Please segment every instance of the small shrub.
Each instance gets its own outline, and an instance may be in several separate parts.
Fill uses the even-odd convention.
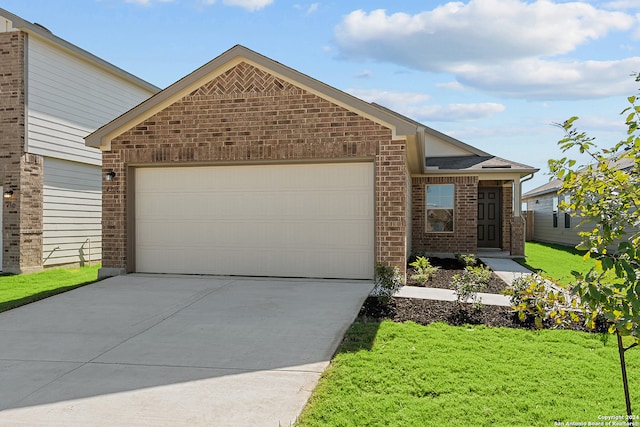
[[[475,267],[467,266],[462,274],[458,274],[454,275],[452,283],[456,296],[456,300],[459,305],[461,305],[469,300],[471,300],[473,308],[478,310],[482,308],[482,300],[477,294],[485,289],[491,276],[491,270],[487,267]]]
[[[456,257],[457,258],[464,263],[465,266],[475,266],[478,262],[476,257],[475,254],[457,254]]]
[[[374,288],[371,293],[371,295],[376,297],[381,305],[388,305],[392,297],[403,285],[403,281],[398,268],[381,263],[377,263],[375,269],[375,276],[374,280],[375,284]]]
[[[537,274],[527,274],[514,279],[511,286],[504,293],[509,296],[512,308],[518,315],[519,319],[523,321],[529,316],[534,318],[536,328],[542,328],[545,321],[552,327],[562,327],[581,321],[577,313],[583,310],[577,297],[565,289],[559,287],[548,280]],[[598,313],[594,313],[591,317],[592,324]]]
[[[471,280],[478,283],[482,283],[486,286],[491,278],[491,271],[489,267],[485,266],[466,266],[465,270],[468,274]]]
[[[423,286],[425,286],[430,278],[438,271],[439,267],[431,265],[430,261],[426,257],[422,256],[418,256],[415,261],[409,264],[410,266],[414,268],[416,273],[411,276],[411,278],[419,283]]]

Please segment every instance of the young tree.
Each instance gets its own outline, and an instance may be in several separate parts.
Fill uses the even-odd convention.
[[[577,295],[588,313],[587,326],[592,328],[597,315],[604,316],[610,325],[609,332],[617,336],[626,403],[627,415],[632,416],[624,356],[626,351],[640,344],[640,117],[640,97],[632,96],[627,98],[631,105],[622,111],[627,127],[627,137],[608,149],[598,149],[594,143],[595,139],[575,128],[576,116],[561,124],[566,136],[558,143],[563,151],[576,150],[590,158],[591,163],[584,167],[577,166],[576,161],[566,158],[548,161],[552,174],[563,181],[561,192],[568,196],[560,206],[564,210],[583,219],[584,223],[593,224],[592,230],[581,232],[582,242],[577,248],[587,250],[585,257],[595,260],[595,266],[586,276],[573,271],[575,282],[572,287],[572,292]],[[624,348],[623,337],[632,337],[632,344]],[[636,82],[640,82],[640,72],[635,77]]]

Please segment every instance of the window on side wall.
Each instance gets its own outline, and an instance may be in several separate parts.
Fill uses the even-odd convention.
[[[552,200],[553,220],[553,228],[557,228],[558,226],[558,197],[554,196]]]
[[[571,228],[571,218],[570,214],[565,212],[564,215],[564,227],[567,228]],[[564,200],[566,204],[570,203],[570,199],[568,195],[565,195],[565,199]]]
[[[426,185],[426,232],[454,232],[454,204],[455,186],[452,184],[440,184],[436,185]]]

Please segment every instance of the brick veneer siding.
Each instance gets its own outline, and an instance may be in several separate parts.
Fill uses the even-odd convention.
[[[412,236],[412,252],[449,253],[477,253],[477,207],[478,177],[471,176],[451,177],[439,177],[413,177],[412,182],[412,207],[413,213]],[[426,232],[425,213],[425,192],[428,184],[455,184],[454,229],[453,233]]]
[[[2,233],[3,272],[20,273],[40,270],[42,265],[42,158],[24,153],[25,133],[25,62],[26,34],[20,31],[0,33],[0,183],[4,191],[11,190],[15,193],[9,200],[3,198]]]
[[[370,159],[375,162],[376,210],[376,260],[398,266],[404,275],[405,269],[406,189],[406,142],[392,140],[391,130],[244,62],[239,64],[113,140],[110,151],[103,152],[103,171],[116,171],[116,180],[103,184],[103,268],[107,271],[132,270],[132,241],[127,239],[133,214],[127,194],[133,187],[131,166],[162,165],[195,163],[204,164],[262,161],[280,162],[314,160],[326,161]]]

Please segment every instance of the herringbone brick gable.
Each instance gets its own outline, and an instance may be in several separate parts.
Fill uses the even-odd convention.
[[[227,96],[231,94],[264,94],[296,91],[300,89],[288,82],[258,68],[247,63],[242,62],[194,91],[188,96]]]

